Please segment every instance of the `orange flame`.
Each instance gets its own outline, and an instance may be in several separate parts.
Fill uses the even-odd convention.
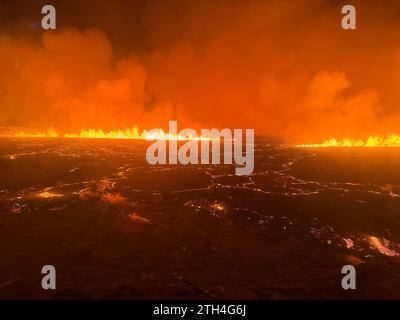
[[[367,140],[347,139],[338,140],[333,138],[327,140],[322,143],[318,144],[299,144],[295,146],[299,147],[308,148],[333,147],[400,147],[400,136],[396,134],[392,134],[386,137],[380,136],[370,136]]]
[[[22,131],[18,131],[13,134],[15,135],[8,135],[10,134],[2,135],[2,137],[21,137],[40,138],[41,138],[53,137],[51,138],[58,137],[58,136],[57,132],[53,129],[50,129],[46,132],[41,132],[35,133]]]
[[[215,138],[208,136],[184,136],[180,134],[174,134],[166,133],[160,129],[150,131],[144,130],[141,133],[136,126],[131,129],[123,130],[114,130],[106,132],[101,129],[95,129],[81,130],[80,133],[71,133],[59,134],[54,129],[50,129],[45,132],[34,132],[18,130],[14,133],[2,134],[0,137],[15,138],[53,138],[98,139],[120,139],[143,140],[176,140],[180,141],[195,140],[219,140],[219,137]]]

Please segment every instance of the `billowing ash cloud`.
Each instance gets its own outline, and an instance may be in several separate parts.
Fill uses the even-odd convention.
[[[7,28],[3,26],[0,41],[0,125],[43,128],[54,127],[59,130],[76,131],[83,128],[122,129],[137,125],[141,128],[166,127],[169,120],[177,119],[180,126],[203,127],[255,128],[257,132],[276,136],[298,142],[308,141],[330,137],[363,137],[367,135],[400,132],[399,109],[400,41],[399,4],[394,1],[382,3],[354,1],[357,11],[357,31],[343,31],[340,26],[341,5],[334,1],[234,1],[153,1],[134,6],[133,20],[129,20],[122,1],[113,6],[105,1],[94,7],[86,22],[83,12],[64,12],[68,18],[59,18],[57,32],[32,31],[22,27],[28,23],[34,7],[31,3],[25,19],[19,18]],[[64,5],[57,11],[64,10],[69,11]]]

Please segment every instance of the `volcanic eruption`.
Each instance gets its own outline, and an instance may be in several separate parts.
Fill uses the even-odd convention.
[[[149,0],[133,1],[115,0],[51,1],[57,12],[57,29],[41,29],[43,0],[0,1],[0,241],[5,244],[0,249],[0,299],[344,299],[399,298],[400,212],[400,90],[400,26],[398,1],[351,1],[357,12],[357,28],[348,30],[341,27],[343,2],[323,0],[246,1],[238,0]],[[357,290],[343,290],[340,270],[349,264],[357,270]],[[57,289],[42,290],[40,269],[52,265],[57,272]],[[147,152],[154,139],[166,148],[150,149],[159,161],[148,161]],[[186,132],[168,130],[170,121],[177,121]],[[235,171],[249,164],[248,170],[240,175]],[[210,146],[202,154],[195,148],[205,145]],[[209,132],[231,133],[214,138]],[[185,161],[176,161],[179,153]]]

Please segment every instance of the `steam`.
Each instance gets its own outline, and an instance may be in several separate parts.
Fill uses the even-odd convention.
[[[138,125],[140,129],[166,128],[170,119],[177,119],[183,127],[200,128],[254,128],[256,132],[275,136],[299,143],[335,137],[363,138],[368,135],[399,132],[399,106],[400,98],[396,84],[400,77],[399,46],[400,26],[397,18],[391,15],[397,3],[375,4],[355,3],[359,19],[356,31],[343,31],[340,26],[340,5],[324,1],[289,1],[283,2],[237,1],[168,2],[151,1],[143,7],[140,27],[146,40],[141,50],[124,42],[119,44],[115,36],[117,28],[89,29],[60,28],[55,32],[41,32],[40,40],[28,32],[12,33],[0,36],[0,126],[34,127],[46,130],[50,127],[66,132],[78,132],[82,129],[92,128],[105,130],[126,129]],[[111,7],[107,8],[116,22],[118,17]],[[131,28],[138,27],[140,22],[132,22]]]

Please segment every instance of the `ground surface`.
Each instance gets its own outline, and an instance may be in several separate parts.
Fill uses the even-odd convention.
[[[233,166],[150,166],[145,161],[146,142],[54,139],[44,140],[0,139],[0,299],[44,299],[49,298],[72,299],[100,298],[123,299],[184,299],[243,298],[247,299],[358,298],[400,298],[400,197],[400,149],[371,149],[317,150],[282,148],[267,140],[257,141],[254,175],[250,177],[235,177]],[[357,265],[357,291],[345,291],[340,288],[341,267],[346,264]],[[57,291],[41,290],[41,267],[47,264],[55,265],[57,272]]]

